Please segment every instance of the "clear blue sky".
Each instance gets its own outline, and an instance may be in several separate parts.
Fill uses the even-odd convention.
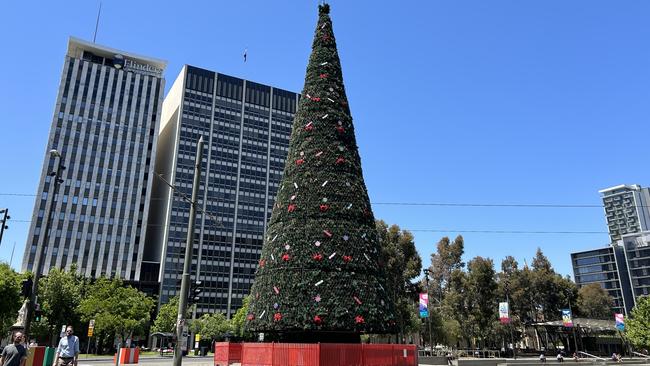
[[[373,202],[422,202],[600,204],[598,189],[625,183],[650,186],[649,152],[650,64],[650,1],[431,1],[383,2],[332,0],[332,15],[367,184]],[[128,1],[104,0],[97,43],[170,61],[166,73],[168,87],[185,63],[295,91],[301,91],[317,14],[317,1]],[[98,1],[61,1],[10,1],[2,6],[0,74],[1,148],[0,207],[9,207],[14,220],[30,220],[35,198],[1,195],[7,193],[35,194],[69,35],[92,40]],[[426,264],[440,236],[463,234],[466,240],[466,259],[479,255],[494,258],[498,267],[502,257],[513,254],[522,264],[540,246],[560,273],[571,274],[569,252],[608,245],[607,234],[501,234],[471,233],[466,230],[547,231],[607,231],[601,208],[505,208],[374,206],[375,216],[405,228],[453,230],[445,233],[414,232],[418,249]],[[0,260],[9,260],[12,244],[16,243],[13,265],[20,268],[29,223],[12,222],[0,248]],[[247,47],[249,59],[244,65],[241,54]]]

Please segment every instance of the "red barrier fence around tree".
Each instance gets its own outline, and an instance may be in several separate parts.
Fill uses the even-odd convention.
[[[326,343],[318,344],[270,343],[240,343],[218,342],[215,346],[215,353],[214,362],[215,366],[224,366],[234,363],[239,363],[243,366],[376,366],[417,366],[417,351],[415,345],[392,344],[332,344]]]

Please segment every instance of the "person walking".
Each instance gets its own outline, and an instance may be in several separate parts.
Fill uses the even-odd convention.
[[[5,347],[2,352],[0,359],[0,366],[24,366],[27,358],[27,352],[25,348],[21,343],[23,342],[23,337],[24,337],[22,332],[16,332],[14,335],[13,343]]]
[[[546,363],[546,357],[544,353],[541,353],[539,357],[540,362],[544,364]]]
[[[66,335],[60,339],[57,349],[56,354],[55,360],[53,366],[77,366],[77,360],[79,352],[79,338],[73,335],[73,327],[69,325],[66,329]]]
[[[559,352],[556,357],[557,361],[557,362],[562,363],[564,360],[564,358],[561,352]]]

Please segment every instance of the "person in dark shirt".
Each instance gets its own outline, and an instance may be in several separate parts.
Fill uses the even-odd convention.
[[[0,366],[24,366],[27,358],[27,352],[24,346],[21,344],[23,340],[23,336],[22,332],[15,332],[14,337],[13,344],[7,345],[3,350],[0,359]]]

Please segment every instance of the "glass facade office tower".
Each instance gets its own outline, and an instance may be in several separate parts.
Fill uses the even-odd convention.
[[[623,235],[637,233],[650,230],[650,189],[636,185],[621,185],[600,190],[604,206],[610,239],[612,243],[620,240]]]
[[[610,246],[605,248],[572,253],[571,257],[575,281],[578,287],[594,283],[599,284],[612,298],[614,302],[612,310],[618,313],[628,314],[634,305],[634,301],[630,284],[624,250],[622,246]]]
[[[128,281],[140,281],[147,269],[144,253],[144,246],[153,176],[153,159],[155,154],[164,86],[163,72],[167,62],[102,46],[70,37],[46,150],[55,149],[60,152],[65,168],[62,175],[63,180],[56,198],[52,197],[53,181],[48,173],[54,170],[54,160],[47,155],[44,161],[22,266],[23,271],[33,269],[38,247],[45,245],[42,273],[46,275],[51,267],[70,268],[74,263],[81,274],[92,277],[103,275],[118,277]],[[46,244],[44,238],[47,200],[53,200],[51,228]]]
[[[192,261],[192,280],[201,280],[203,289],[196,309],[197,313],[222,312],[230,316],[240,307],[251,286],[261,250],[266,224],[269,218],[283,170],[299,94],[187,65],[182,70],[164,100],[160,135],[155,169],[165,181],[172,183],[176,188],[175,193],[160,178],[155,181],[151,210],[152,221],[146,243],[148,253],[160,253],[160,304],[165,303],[178,293],[182,272],[190,204],[182,197],[191,195],[196,146],[200,135],[205,140],[197,211],[209,214],[197,214]]]

